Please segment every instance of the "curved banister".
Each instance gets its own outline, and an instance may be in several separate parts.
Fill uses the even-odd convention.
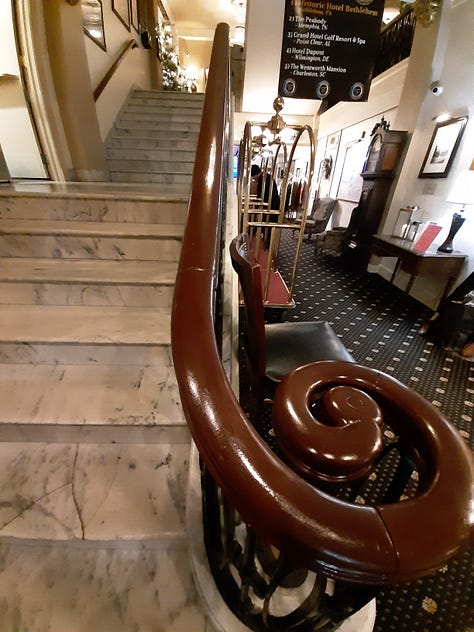
[[[416,561],[401,568],[398,552],[385,525],[384,516],[374,507],[355,505],[333,498],[299,477],[269,449],[248,420],[231,389],[220,359],[214,326],[216,295],[218,285],[223,198],[227,179],[225,154],[228,130],[229,92],[229,26],[220,23],[216,30],[197,152],[188,217],[175,289],[172,317],[172,347],[174,364],[184,411],[191,433],[206,466],[228,500],[246,522],[264,539],[307,568],[347,581],[374,584],[395,583],[417,577],[428,571],[416,566]],[[464,544],[467,529],[458,545]],[[445,551],[447,558],[456,551]]]
[[[116,71],[129,51],[135,48],[138,48],[138,45],[135,39],[132,39],[126,42],[119,54],[93,92],[94,101],[97,101],[109,82]]]

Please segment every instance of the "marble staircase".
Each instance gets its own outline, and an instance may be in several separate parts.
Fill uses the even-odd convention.
[[[41,187],[0,188],[0,630],[26,630],[30,632],[148,630],[205,632],[211,628],[200,608],[189,565],[185,524],[185,502],[190,440],[180,404],[170,353],[170,312],[173,288],[187,208],[187,193],[179,185],[156,189],[138,184],[82,188],[78,185],[41,191]]]
[[[203,94],[134,90],[125,103],[108,137],[106,145],[108,164],[112,180],[120,182],[134,182],[163,184],[173,186],[176,190],[187,191],[190,186],[204,98]]]

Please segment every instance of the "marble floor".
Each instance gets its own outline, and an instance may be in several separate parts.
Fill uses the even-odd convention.
[[[178,445],[76,445],[25,443],[2,443],[0,447],[1,474],[0,485],[0,632],[211,632],[212,628],[202,609],[192,575],[185,524],[185,505],[188,465],[189,443]]]

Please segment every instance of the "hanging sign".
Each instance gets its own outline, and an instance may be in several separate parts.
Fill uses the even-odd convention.
[[[332,105],[340,101],[367,101],[380,37],[384,0],[285,0],[285,12],[279,83],[279,95],[284,97],[326,100]]]

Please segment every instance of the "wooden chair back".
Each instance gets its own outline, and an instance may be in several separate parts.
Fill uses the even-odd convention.
[[[245,356],[245,362],[250,392],[254,402],[253,413],[257,414],[263,404],[266,361],[265,360],[265,334],[264,313],[260,265],[251,260],[248,235],[240,234],[230,243],[230,254],[233,266],[239,278],[241,293],[243,316],[243,326],[242,333]]]

